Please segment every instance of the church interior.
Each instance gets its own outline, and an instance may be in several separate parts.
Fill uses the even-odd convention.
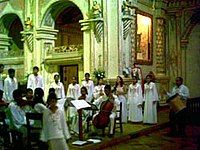
[[[20,88],[26,87],[28,77],[32,72],[34,66],[39,67],[39,74],[43,77],[43,81],[45,86],[45,97],[47,95],[50,85],[54,80],[54,74],[60,73],[60,79],[64,86],[66,94],[72,77],[76,76],[79,84],[83,81],[85,73],[90,73],[90,77],[96,85],[97,81],[94,75],[95,70],[103,70],[105,74],[104,82],[114,86],[116,81],[117,76],[121,76],[127,86],[133,81],[132,76],[133,69],[136,64],[142,71],[141,80],[146,78],[149,73],[153,74],[158,93],[160,104],[165,105],[167,97],[165,91],[170,91],[175,84],[176,77],[182,77],[184,85],[188,87],[191,98],[195,98],[200,96],[199,88],[200,82],[200,0],[0,0],[0,64],[4,64],[4,74],[8,74],[8,69],[13,68]]]

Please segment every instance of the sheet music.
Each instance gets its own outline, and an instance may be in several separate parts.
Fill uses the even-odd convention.
[[[84,100],[72,100],[71,102],[77,110],[90,107],[92,106],[90,105]]]

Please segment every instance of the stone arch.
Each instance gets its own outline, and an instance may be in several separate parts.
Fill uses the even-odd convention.
[[[9,14],[4,14],[0,19],[0,33],[4,39],[4,44],[8,46],[5,47],[5,49],[12,50],[23,50],[23,42],[21,41],[22,37],[21,33],[19,32],[23,31],[23,27],[24,28],[20,18],[17,14],[13,13],[7,13]]]
[[[190,17],[189,21],[186,23],[184,33],[183,31],[182,39],[180,40],[184,41],[188,41],[188,39],[192,31],[196,24],[198,24],[200,21],[200,10],[197,11],[197,12],[192,15],[192,17]]]
[[[39,26],[43,27],[54,28],[55,24],[55,20],[60,13],[69,6],[73,6],[78,8],[82,14],[83,18],[85,18],[84,13],[85,15],[84,10],[84,8],[78,3],[73,0],[68,1],[64,1],[65,0],[61,1],[53,2],[52,1],[48,3],[44,9],[44,13],[42,18],[41,25]]]

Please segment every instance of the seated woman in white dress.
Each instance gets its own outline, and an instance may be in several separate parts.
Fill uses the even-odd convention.
[[[125,96],[127,93],[126,86],[124,85],[123,78],[119,76],[117,76],[116,85],[115,83],[114,91],[118,97],[119,101],[122,102],[122,121],[123,123],[127,123],[127,118],[128,120],[127,115],[127,101]]]
[[[34,92],[34,96],[33,105],[34,110],[39,113],[44,113],[42,112],[46,109],[46,105],[43,100],[44,94],[44,92],[42,88],[36,88]]]

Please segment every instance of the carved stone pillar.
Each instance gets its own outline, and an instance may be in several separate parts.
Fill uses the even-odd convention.
[[[156,18],[156,57],[157,61],[156,66],[156,74],[160,76],[165,76],[166,72],[165,59],[165,30],[164,32],[165,28],[165,20],[162,18]]]
[[[1,58],[7,56],[10,44],[10,41],[12,39],[5,34],[1,34],[0,32],[0,56]]]

